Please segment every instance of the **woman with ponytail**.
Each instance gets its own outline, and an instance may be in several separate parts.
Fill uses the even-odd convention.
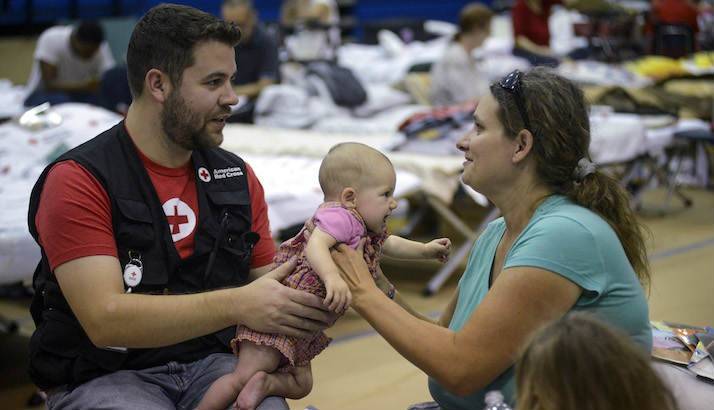
[[[482,409],[484,393],[499,389],[513,407],[515,399],[513,364],[533,332],[543,325],[572,311],[588,312],[625,333],[632,344],[648,355],[652,344],[645,289],[650,278],[643,236],[629,205],[627,195],[616,181],[599,171],[589,158],[588,149],[590,141],[589,119],[582,91],[570,81],[544,68],[537,68],[525,73],[515,71],[490,87],[490,92],[481,99],[474,114],[474,129],[456,144],[465,156],[463,181],[489,198],[503,216],[489,224],[474,245],[456,293],[440,320],[433,322],[414,316],[379,291],[359,253],[342,247],[332,254],[352,292],[352,305],[398,352],[428,375],[430,391],[442,409]],[[592,377],[585,368],[579,377]]]

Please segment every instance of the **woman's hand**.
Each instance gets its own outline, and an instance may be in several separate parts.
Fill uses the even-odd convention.
[[[352,307],[359,308],[360,298],[375,291],[379,291],[364,259],[363,253],[364,239],[359,242],[357,250],[353,250],[346,245],[341,244],[331,251],[331,255],[336,265],[338,266],[340,275],[348,286],[352,294]]]

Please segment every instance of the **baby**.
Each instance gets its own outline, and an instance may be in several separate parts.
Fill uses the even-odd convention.
[[[343,313],[350,305],[351,295],[330,255],[330,249],[340,243],[356,248],[362,238],[366,238],[363,255],[375,280],[379,266],[381,254],[403,259],[434,258],[443,262],[447,259],[451,246],[449,239],[442,238],[423,244],[386,233],[386,221],[398,204],[393,196],[396,177],[394,169],[388,158],[378,151],[361,143],[342,143],[331,148],[320,167],[319,180],[325,200],[297,235],[280,246],[275,262],[280,265],[296,255],[297,267],[283,282],[286,286],[310,292],[324,298],[324,303],[332,312]],[[240,354],[240,359],[233,373],[223,376],[213,383],[199,405],[199,409],[225,409],[234,402],[239,409],[254,409],[267,395],[277,395],[292,398],[307,396],[311,388],[311,380],[301,380],[291,375],[293,367],[306,365],[329,344],[330,339],[322,332],[309,339],[302,339],[280,335],[260,333],[241,326],[231,344],[236,354]],[[394,297],[394,287],[390,284],[383,289],[388,296]],[[282,374],[270,374],[277,370]],[[265,380],[271,378],[272,383]]]

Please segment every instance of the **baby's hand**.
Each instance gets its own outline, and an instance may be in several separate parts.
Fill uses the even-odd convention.
[[[352,296],[347,284],[346,284],[342,278],[337,275],[325,281],[326,292],[326,296],[323,302],[324,305],[328,306],[329,310],[334,312],[341,313],[345,311],[350,305]]]
[[[447,261],[451,250],[451,241],[447,238],[440,238],[424,244],[424,257],[429,258],[433,258],[438,260],[443,263]]]

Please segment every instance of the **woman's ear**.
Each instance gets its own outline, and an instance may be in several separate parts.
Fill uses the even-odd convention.
[[[169,94],[171,87],[170,82],[166,74],[157,69],[151,69],[146,73],[145,80],[145,85],[149,94],[157,101],[162,103],[165,102]]]
[[[343,189],[340,195],[340,201],[343,206],[350,208],[356,208],[357,202],[357,198],[356,191],[353,187],[348,187]]]
[[[526,158],[533,148],[534,140],[533,134],[527,129],[522,129],[517,135],[514,140],[514,149],[512,159],[514,163],[518,163]]]

